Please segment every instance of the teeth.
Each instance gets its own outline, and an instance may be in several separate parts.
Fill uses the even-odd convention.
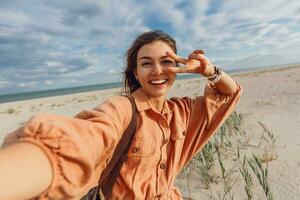
[[[168,81],[165,79],[162,80],[151,80],[150,83],[153,84],[162,84]]]

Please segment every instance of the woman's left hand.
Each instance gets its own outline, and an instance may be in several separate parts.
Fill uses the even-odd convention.
[[[202,50],[196,50],[189,54],[188,59],[186,59],[172,52],[166,52],[166,54],[177,62],[184,65],[185,66],[177,67],[169,67],[166,71],[173,73],[199,73],[203,75],[204,76],[210,76],[214,74],[214,66],[209,59],[204,56],[204,51]]]

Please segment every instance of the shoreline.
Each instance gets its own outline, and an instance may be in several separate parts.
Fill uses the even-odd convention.
[[[121,88],[114,88],[112,89],[98,90],[87,92],[39,98],[2,103],[0,103],[0,121],[2,122],[0,125],[0,144],[3,138],[3,134],[13,131],[13,127],[17,127],[29,119],[33,115],[44,113],[51,113],[60,115],[73,116],[83,110],[93,108],[112,96],[119,95],[121,94]],[[282,83],[289,81],[289,77],[284,77],[274,78],[271,76],[281,76],[281,73],[289,73],[289,71],[300,71],[300,65],[291,65],[293,66],[275,67],[264,69],[241,72],[237,72],[230,75],[241,84],[244,89],[241,101],[237,107],[237,111],[242,110],[246,115],[253,114],[255,108],[265,106],[278,104],[278,94],[283,92],[281,91],[276,92],[275,96],[265,96],[269,88],[276,89],[272,86],[277,84],[279,79],[284,79]],[[207,81],[204,77],[176,80],[166,97],[179,97],[188,96],[193,97],[198,95],[202,95]],[[297,101],[293,95],[289,101]],[[258,100],[259,98],[255,99],[255,96],[262,97],[265,99]],[[300,91],[299,82],[297,82],[297,85]],[[289,86],[285,89],[280,90],[289,90]],[[285,88],[284,83],[281,87]],[[265,98],[272,98],[268,100]],[[294,88],[295,86],[290,87]]]
[[[122,82],[110,82],[112,83],[107,83],[92,85],[81,86],[75,87],[65,88],[61,88],[46,90],[28,92],[14,93],[0,95],[0,104],[7,103],[11,103],[21,101],[54,97],[66,96],[71,95],[75,95],[83,93],[87,93],[106,90],[122,88]],[[256,72],[261,72],[279,69],[287,69],[296,67],[300,67],[300,64],[288,64],[290,65],[285,65],[273,66],[263,67],[249,68],[237,70],[231,70],[225,71],[231,75],[242,74],[246,74]],[[192,77],[196,75],[184,74],[175,81],[183,80],[187,80],[196,78],[198,77]],[[49,93],[50,95],[46,94]]]

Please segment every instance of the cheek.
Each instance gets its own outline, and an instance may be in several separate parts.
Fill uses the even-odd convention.
[[[176,75],[172,76],[172,77],[169,84],[170,86],[171,87],[172,87],[176,79]]]
[[[143,68],[139,68],[137,69],[135,74],[137,78],[141,79],[147,76],[148,72],[147,69]]]
[[[172,82],[174,82],[177,76],[177,74],[171,74],[170,77],[172,80]]]

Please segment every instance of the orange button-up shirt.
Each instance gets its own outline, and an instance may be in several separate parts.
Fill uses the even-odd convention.
[[[113,188],[111,199],[118,200],[166,199],[171,200],[183,199],[180,193],[173,185],[176,177],[188,162],[207,142],[233,110],[241,94],[241,88],[239,84],[236,93],[230,96],[219,93],[212,83],[208,83],[204,95],[194,98],[172,98],[165,101],[161,114],[152,108],[145,93],[140,88],[133,93],[137,108],[137,129],[128,153],[128,157],[121,169],[120,174]],[[96,185],[103,169],[105,169],[122,134],[128,125],[132,114],[131,105],[128,99],[122,96],[115,96],[92,110],[80,112],[75,118],[55,115],[39,115],[31,118],[27,124],[17,130],[4,141],[9,143],[13,140],[31,142],[42,148],[48,156],[51,162],[54,174],[51,186],[37,198],[40,199],[78,199],[82,196],[92,187]]]

